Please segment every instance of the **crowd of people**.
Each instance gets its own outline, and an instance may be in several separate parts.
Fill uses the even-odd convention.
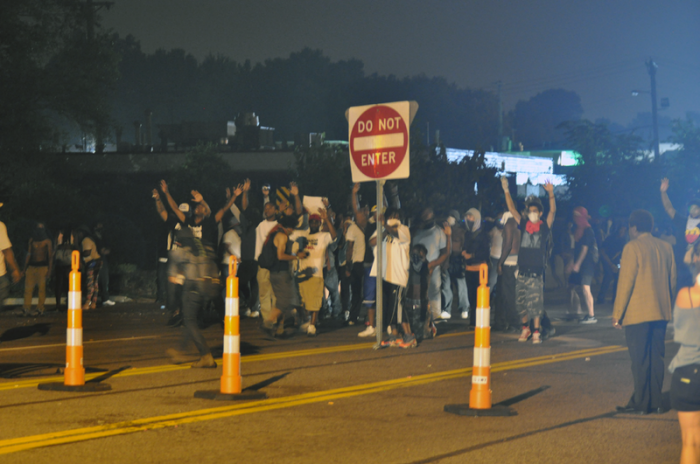
[[[437,335],[436,324],[456,316],[475,327],[480,268],[487,264],[492,305],[492,330],[519,333],[518,342],[539,344],[556,333],[544,308],[545,278],[570,292],[568,319],[585,324],[596,324],[595,305],[605,303],[612,285],[613,327],[625,330],[632,366],[634,391],[627,405],[617,408],[623,413],[644,414],[665,412],[661,392],[664,374],[666,324],[674,318],[675,339],[682,347],[668,368],[673,374],[671,396],[673,407],[679,411],[685,458],[698,459],[700,435],[700,200],[690,200],[687,215],[676,210],[668,197],[669,179],[660,182],[661,201],[674,229],[658,229],[650,212],[637,209],[625,220],[606,219],[593,224],[585,207],[574,207],[571,222],[556,220],[557,206],[552,183],[543,185],[548,201],[547,209],[537,195],[527,196],[521,209],[514,201],[506,178],[501,178],[506,207],[492,217],[483,217],[479,208],[470,208],[463,214],[453,208],[441,217],[427,204],[415,218],[407,218],[402,211],[397,184],[389,184],[385,198],[377,206],[359,204],[359,184],[354,184],[347,208],[335,211],[326,198],[302,197],[296,184],[290,183],[287,195],[271,195],[270,185],[263,185],[261,193],[252,198],[250,179],[222,193],[222,207],[214,212],[199,192],[193,189],[189,201],[177,203],[163,180],[152,194],[163,227],[158,239],[158,302],[172,313],[168,324],[185,326],[181,348],[167,351],[174,362],[184,362],[191,341],[201,355],[193,367],[217,367],[211,351],[198,328],[198,313],[210,307],[223,319],[225,282],[231,257],[236,260],[242,315],[260,319],[259,327],[270,340],[302,334],[314,337],[326,321],[358,327],[359,338],[385,333],[381,346],[412,348]],[[43,223],[37,224],[30,239],[23,269],[16,262],[4,224],[0,222],[0,305],[7,296],[11,278],[14,283],[26,276],[24,314],[43,313],[47,275],[55,274],[57,304],[66,292],[72,251],[79,250],[85,280],[83,309],[94,309],[109,249],[101,241],[102,226],[62,231],[51,241]],[[377,275],[382,285],[383,327],[377,327]],[[34,287],[39,286],[39,303],[35,312],[30,309]],[[381,260],[376,259],[378,239],[383,242]],[[600,285],[596,298],[591,290],[594,280]]]

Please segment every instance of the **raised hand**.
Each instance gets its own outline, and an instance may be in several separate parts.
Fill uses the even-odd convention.
[[[326,221],[328,220],[328,214],[326,209],[324,208],[318,208],[318,212],[322,219]]]
[[[360,183],[356,183],[353,185],[352,192],[355,195],[359,192],[360,188]]]
[[[250,189],[251,183],[250,179],[248,178],[244,181],[242,189],[245,193],[246,192]]]
[[[238,184],[235,188],[233,192],[233,194],[237,197],[241,195],[243,191],[243,184]]]
[[[165,180],[161,180],[160,182],[160,186],[163,193],[168,193],[168,186]]]
[[[443,231],[447,236],[451,236],[451,227],[447,221],[444,221],[442,225]]]
[[[667,192],[669,185],[669,179],[667,178],[663,178],[661,182],[660,188],[660,192],[664,193]]]
[[[501,184],[504,191],[509,191],[509,185],[507,177],[503,176],[501,177],[500,178]]]
[[[546,192],[547,191],[549,193],[553,193],[554,187],[554,186],[551,181],[546,181],[548,182],[545,182],[544,186],[543,186]]]
[[[299,194],[299,190],[297,184],[294,182],[290,182],[290,194],[294,196],[298,196]]]
[[[322,198],[322,202],[326,209],[328,209],[330,205],[328,198],[324,197]]]
[[[203,201],[203,197],[198,191],[194,190],[191,191],[192,199],[195,203],[199,203]]]
[[[160,196],[157,190],[158,189],[153,189],[152,194],[152,198],[156,200],[156,201],[160,201]]]

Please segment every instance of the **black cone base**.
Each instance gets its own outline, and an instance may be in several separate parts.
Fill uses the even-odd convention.
[[[245,390],[238,394],[226,394],[216,390],[207,390],[203,391],[196,391],[193,397],[197,398],[221,401],[243,401],[248,400],[263,399],[267,398],[266,393],[257,391],[245,391]]]
[[[83,385],[76,386],[68,385],[58,382],[52,383],[43,383],[38,385],[38,390],[51,391],[82,392],[98,392],[111,390],[111,385],[97,382],[92,383],[88,382]]]
[[[488,409],[471,409],[468,403],[464,404],[450,404],[444,406],[444,411],[449,413],[463,416],[480,417],[490,417],[499,416],[504,417],[517,415],[517,411],[511,408],[505,406],[495,405]]]

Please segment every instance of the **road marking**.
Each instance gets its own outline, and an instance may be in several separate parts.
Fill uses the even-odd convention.
[[[257,362],[280,359],[284,359],[316,355],[371,349],[376,343],[363,343],[356,344],[283,352],[255,355],[249,355],[241,357],[241,363]],[[113,378],[122,377],[179,371],[192,368],[190,364],[181,364],[177,365],[170,364],[166,365],[162,365],[138,368],[131,368],[114,375]],[[35,387],[41,383],[58,382],[64,380],[64,376],[55,376],[51,377],[45,377],[40,380],[34,379],[22,380],[11,382],[0,383],[0,391],[14,390],[20,388],[28,388]],[[466,331],[442,335],[438,338],[449,338],[473,333],[473,331]],[[85,374],[85,380],[87,381],[104,374],[103,372]],[[221,363],[221,357],[215,360]]]
[[[95,439],[128,434],[142,431],[166,428],[180,425],[268,411],[364,395],[470,376],[473,371],[471,367],[365,384],[297,395],[192,411],[116,423],[3,440],[0,440],[0,455],[50,446],[74,443]],[[625,351],[627,347],[617,346],[608,346],[601,348],[580,350],[556,355],[549,355],[500,363],[492,365],[492,372],[518,369]]]
[[[141,337],[131,337],[114,339],[104,340],[95,340],[84,341],[82,345],[90,344],[107,343],[111,342],[139,340],[148,339],[160,338],[160,336],[145,336]],[[39,349],[53,347],[65,347],[66,345],[64,342],[59,344],[37,345],[32,346],[20,347],[6,348],[0,349],[0,352],[17,351]]]

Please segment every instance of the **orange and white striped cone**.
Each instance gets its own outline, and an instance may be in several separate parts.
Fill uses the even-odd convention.
[[[488,264],[481,264],[479,272],[480,285],[477,290],[477,301],[475,335],[475,345],[473,355],[472,385],[470,393],[470,402],[466,404],[445,405],[444,410],[454,414],[470,416],[509,416],[517,414],[513,410],[507,407],[498,405],[494,407],[492,401],[490,358],[491,351],[490,342],[490,290],[488,286]]]
[[[66,347],[66,364],[63,383],[46,383],[37,385],[40,390],[81,391],[103,391],[112,389],[110,385],[94,381],[85,384],[85,371],[83,361],[83,344],[81,274],[79,270],[80,262],[80,254],[77,250],[72,252],[71,270],[69,277]]]
[[[240,327],[239,304],[237,269],[237,265],[234,255],[229,258],[229,275],[226,281],[226,288],[223,357],[222,361],[223,373],[220,382],[220,391],[195,391],[195,397],[208,399],[227,400],[255,399],[266,398],[266,393],[253,390],[242,392],[242,383],[240,349]]]

